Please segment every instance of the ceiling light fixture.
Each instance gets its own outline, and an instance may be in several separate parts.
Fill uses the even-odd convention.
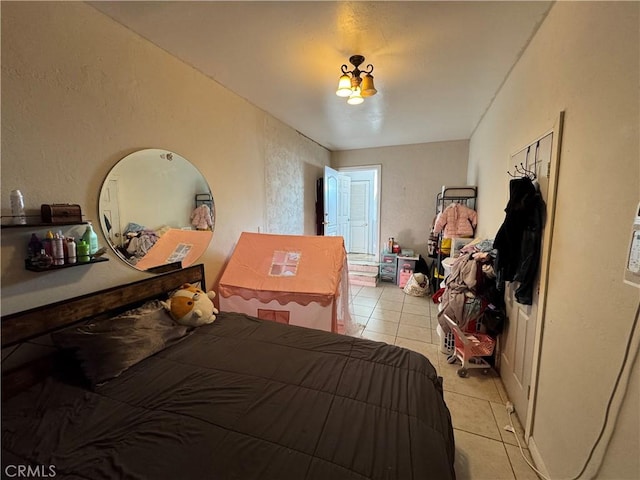
[[[361,55],[354,55],[349,58],[349,62],[354,66],[353,70],[349,72],[347,64],[343,64],[341,68],[342,74],[340,78],[336,95],[342,97],[348,97],[347,103],[351,105],[357,105],[363,103],[365,97],[369,97],[375,95],[377,91],[374,86],[372,73],[374,68],[370,63],[365,71],[361,71],[358,67],[364,62],[365,57]],[[363,79],[359,76],[364,73],[366,74]]]

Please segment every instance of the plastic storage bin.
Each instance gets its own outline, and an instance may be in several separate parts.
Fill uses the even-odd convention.
[[[398,274],[398,284],[400,288],[404,288],[406,284],[413,274],[413,269],[411,265],[407,263],[405,263],[402,267]]]
[[[386,281],[395,283],[397,279],[397,254],[382,252],[380,260],[380,281]]]
[[[451,257],[448,257],[443,259],[441,263],[444,271],[444,278],[451,274],[452,268],[452,266],[456,259]]]

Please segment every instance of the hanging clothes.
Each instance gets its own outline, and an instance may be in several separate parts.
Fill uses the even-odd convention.
[[[462,204],[456,203],[451,203],[437,216],[433,230],[435,234],[443,233],[444,238],[467,237],[473,237],[475,228],[477,225],[477,215],[476,211]]]
[[[443,317],[444,313],[463,329],[466,325],[464,310],[467,298],[475,296],[475,289],[477,281],[477,263],[472,258],[471,254],[463,254],[454,261],[451,273],[445,278],[445,288],[440,300],[442,307],[438,314],[438,321],[441,327],[446,332],[450,332],[450,327]]]
[[[191,215],[192,225],[198,230],[211,230],[213,224],[213,220],[210,208],[207,204],[202,204],[194,209]]]
[[[505,281],[519,282],[515,295],[516,301],[521,304],[528,305],[532,304],[534,282],[536,277],[540,260],[540,248],[545,212],[545,204],[538,187],[530,178],[524,177],[510,180],[510,197],[505,210],[505,219],[496,236],[493,245],[497,252],[494,268],[496,275],[496,283],[499,290],[504,291],[504,285]]]

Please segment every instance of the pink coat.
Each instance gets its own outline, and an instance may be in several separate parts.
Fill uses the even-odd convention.
[[[445,238],[466,237],[473,237],[475,228],[477,225],[477,215],[476,211],[462,204],[452,203],[446,207],[444,211],[437,216],[434,226],[434,233],[437,234],[444,230],[443,235]]]

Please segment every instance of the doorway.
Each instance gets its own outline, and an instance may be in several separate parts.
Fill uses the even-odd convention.
[[[357,256],[377,262],[379,257],[380,233],[380,197],[381,165],[372,166],[346,167],[335,170],[325,167],[324,190],[325,222],[325,235],[341,234],[345,240],[345,248],[352,258]],[[331,228],[332,220],[336,225],[337,229]]]

